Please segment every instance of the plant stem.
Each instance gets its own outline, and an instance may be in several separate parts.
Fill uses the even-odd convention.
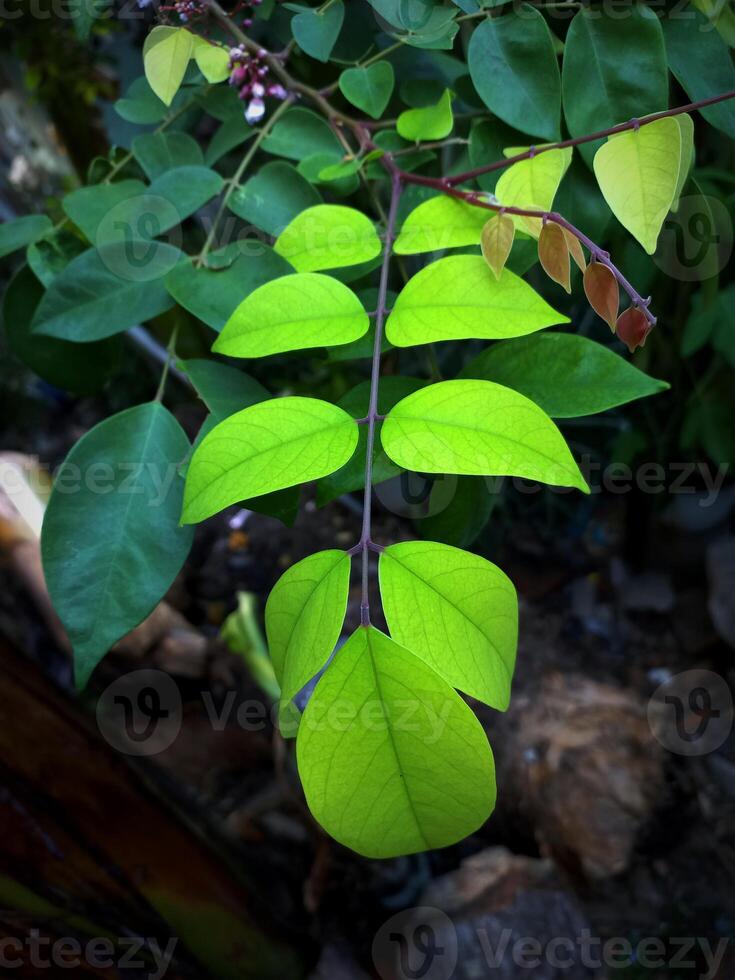
[[[655,113],[640,119],[632,119],[626,122],[591,134],[530,148],[524,152],[447,178],[446,183],[451,186],[466,182],[480,176],[541,154],[553,149],[563,149],[577,146],[641,127],[661,119],[686,113],[735,98],[735,90],[712,97]]]
[[[224,214],[231,195],[239,185],[241,179],[254,157],[262,142],[283,113],[293,104],[294,98],[289,95],[275,111],[259,131],[235,172],[225,183],[223,196],[209,232],[202,248],[195,261],[197,268],[202,266],[213,244],[219,224]]]
[[[379,419],[378,410],[378,398],[383,330],[386,314],[386,303],[390,260],[395,232],[397,213],[402,184],[400,172],[396,168],[391,175],[391,196],[383,250],[377,305],[371,373],[369,405],[367,419],[364,502],[361,539],[353,553],[362,552],[362,566],[361,622],[364,627],[370,624],[369,590],[369,551],[376,548],[371,539],[372,474],[376,424]]]
[[[592,240],[557,212],[507,206],[482,199],[482,192],[472,191],[462,191],[447,185],[446,181],[439,178],[431,178],[409,173],[399,172],[403,182],[418,184],[435,188],[455,198],[462,200],[471,205],[487,209],[494,212],[554,222],[573,234],[590,252],[592,259],[608,267],[620,285],[628,294],[633,304],[638,307],[652,326],[656,325],[657,319],[648,308],[651,298],[643,298],[612,262],[608,253],[595,244]]]
[[[163,398],[164,393],[172,362],[176,355],[176,343],[180,325],[177,323],[173,328],[166,351],[167,355],[163,368],[156,394],[154,398],[155,402],[161,403]]]

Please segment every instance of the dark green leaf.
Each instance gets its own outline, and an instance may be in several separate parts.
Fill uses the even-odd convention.
[[[256,380],[247,374],[232,366],[208,359],[192,359],[181,362],[180,366],[186,372],[200,396],[218,422],[238,411],[271,397],[270,393]]]
[[[296,160],[302,160],[307,157],[319,153],[331,155],[333,161],[342,157],[344,151],[339,141],[327,122],[310,110],[297,107],[286,112],[263,142],[263,149],[272,154]]]
[[[460,548],[469,548],[485,527],[498,500],[498,496],[489,489],[488,483],[492,482],[492,478],[457,476],[452,498],[444,505],[440,504],[446,492],[440,483],[436,483],[432,489],[429,500],[427,517],[416,519],[416,527],[422,538],[440,542]]]
[[[552,141],[560,139],[561,81],[551,34],[542,14],[524,3],[519,10],[483,21],[474,31],[468,48],[468,64],[472,80],[478,93],[489,109],[504,121],[522,132]]]
[[[337,0],[322,10],[289,4],[290,9],[299,11],[292,20],[291,25],[294,39],[306,54],[322,62],[327,61],[336,42],[342,26],[345,12],[342,0]]]
[[[260,171],[232,194],[228,202],[229,208],[241,218],[276,237],[302,210],[322,202],[321,196],[308,181],[304,179],[292,165],[282,161],[275,161],[265,165]]]
[[[460,372],[460,377],[494,381],[527,396],[552,417],[560,418],[590,415],[669,389],[667,383],[650,377],[604,346],[581,336],[558,333],[546,333],[517,339],[494,345],[483,352]]]
[[[381,61],[365,68],[350,68],[342,72],[339,79],[339,86],[342,93],[348,101],[361,110],[375,119],[379,119],[391,98],[394,85],[394,70],[388,62]]]
[[[41,541],[45,577],[51,598],[74,647],[76,681],[80,688],[85,686],[93,669],[113,644],[148,616],[167,591],[189,553],[193,529],[179,526],[184,486],[177,469],[189,450],[188,440],[173,416],[158,402],[133,407],[100,423],[75,445],[59,472],[45,517]]]
[[[685,17],[675,10],[670,17],[662,19],[662,24],[669,67],[692,101],[702,100],[716,95],[735,90],[735,70],[731,52],[724,41],[712,27],[704,16],[697,11],[687,8]],[[735,139],[735,107],[733,99],[701,110],[702,116],[713,126]]]
[[[3,322],[9,349],[35,373],[54,386],[81,394],[88,394],[99,390],[109,379],[119,363],[120,345],[117,338],[81,345],[31,333],[31,324],[38,305],[43,295],[43,288],[29,268],[22,267],[8,286],[3,299]]]
[[[250,239],[236,244],[234,250],[229,246],[209,255],[210,263],[221,257],[234,256],[230,264],[220,268],[195,267],[193,260],[185,261],[173,268],[166,278],[166,288],[178,303],[209,326],[219,332],[242,300],[256,288],[271,280],[293,272],[293,268],[269,247],[254,239]]]
[[[84,233],[90,242],[99,247],[132,239],[153,238],[170,230],[196,211],[219,192],[223,182],[221,176],[211,169],[201,166],[185,166],[163,172],[147,187],[139,181],[131,180],[82,188],[66,196],[63,203],[66,213]]]
[[[167,108],[164,104],[152,90],[144,76],[141,76],[132,83],[123,98],[114,103],[114,107],[117,113],[124,119],[129,122],[141,125],[158,123],[166,116]]]
[[[46,215],[29,215],[6,222],[0,225],[0,258],[12,253],[24,247],[37,241],[52,230],[52,223]]]
[[[184,166],[204,166],[204,158],[198,143],[189,134],[178,132],[160,132],[140,135],[133,140],[132,149],[135,158],[151,182],[167,171]]]
[[[129,246],[108,246],[100,250],[91,249],[76,257],[53,281],[40,303],[32,325],[33,333],[81,342],[97,340],[113,335],[161,314],[173,306],[173,302],[164,285],[164,278],[182,255],[177,249],[161,242],[132,242]]]
[[[565,120],[573,137],[584,135],[666,108],[668,103],[668,79],[662,31],[658,16],[650,9],[635,2],[621,18],[613,12],[583,8],[575,15],[568,32],[564,55],[562,76]],[[599,144],[595,142],[581,146],[580,151],[587,161],[591,161]]]

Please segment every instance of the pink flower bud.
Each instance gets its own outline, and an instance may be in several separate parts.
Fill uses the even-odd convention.
[[[286,98],[287,94],[286,89],[282,85],[278,84],[274,84],[269,86],[267,90],[268,95],[282,100]]]

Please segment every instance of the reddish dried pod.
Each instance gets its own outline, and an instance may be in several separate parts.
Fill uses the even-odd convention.
[[[651,329],[651,325],[639,307],[631,306],[622,313],[617,319],[616,328],[617,335],[627,346],[631,354],[639,347],[644,346],[647,336]]]
[[[546,222],[541,229],[538,241],[538,253],[540,262],[544,270],[551,279],[559,284],[569,293],[571,292],[570,279],[570,258],[568,246],[562,228],[554,222]]]
[[[619,306],[619,289],[617,281],[611,270],[600,262],[593,262],[586,268],[583,278],[583,282],[585,293],[590,304],[600,317],[607,322],[613,332],[615,332]]]
[[[486,223],[481,232],[481,251],[487,263],[492,270],[496,278],[499,278],[505,265],[513,244],[515,233],[515,225],[512,219],[506,215],[501,213],[490,218]]]
[[[583,249],[579,239],[571,232],[567,229],[562,229],[566,242],[567,246],[571,255],[579,269],[584,273],[587,265]]]

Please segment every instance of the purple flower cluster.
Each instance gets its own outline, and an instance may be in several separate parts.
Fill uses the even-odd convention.
[[[268,85],[267,78],[269,69],[265,61],[268,52],[261,48],[256,54],[250,54],[243,45],[230,49],[230,75],[229,84],[239,89],[239,98],[247,103],[245,111],[245,119],[251,125],[262,119],[265,113],[264,97],[269,96],[284,100],[287,95],[285,88],[277,83]]]
[[[178,0],[173,4],[160,7],[161,12],[167,13],[172,12],[178,15],[179,20],[183,23],[187,23],[190,19],[197,19],[203,17],[207,14],[207,9],[206,0]],[[151,0],[138,0],[138,5],[142,7],[149,4]]]

